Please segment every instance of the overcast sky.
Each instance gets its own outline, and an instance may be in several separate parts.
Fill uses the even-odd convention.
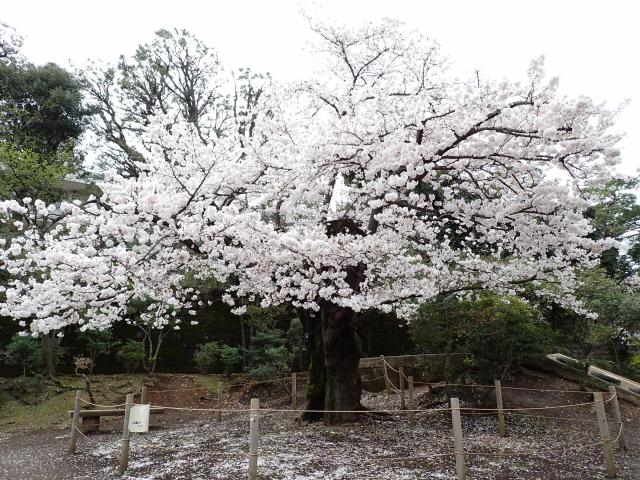
[[[627,99],[632,100],[620,118],[619,127],[627,133],[621,146],[623,153],[623,171],[634,174],[640,166],[640,56],[637,51],[640,44],[639,8],[636,1],[538,0],[527,2],[492,0],[458,0],[452,1],[434,0],[325,0],[321,2],[325,16],[350,24],[387,17],[398,19],[436,39],[453,59],[456,73],[464,77],[478,68],[486,76],[522,78],[531,59],[544,53],[548,75],[560,77],[562,91],[571,95],[584,94],[614,106]],[[111,0],[102,2],[81,0],[1,0],[0,21],[12,25],[25,37],[23,52],[33,62],[53,61],[67,67],[70,62],[79,67],[89,58],[113,62],[120,53],[131,54],[138,44],[147,42],[158,28],[186,28],[218,52],[226,68],[249,66],[255,70],[271,72],[275,78],[284,79],[307,75],[314,68],[305,51],[305,44],[314,37],[300,11],[300,2],[296,0],[195,1],[191,0]]]

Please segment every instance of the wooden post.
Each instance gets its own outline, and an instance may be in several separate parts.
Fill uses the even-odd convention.
[[[297,373],[293,371],[292,375],[291,394],[292,398],[291,401],[292,406],[292,410],[297,411],[298,409],[298,405],[297,382]],[[296,420],[298,425],[301,425],[302,416],[296,412]]]
[[[118,472],[122,476],[128,467],[129,451],[130,437],[129,428],[129,424],[130,412],[133,402],[133,394],[127,394],[125,406],[125,410],[123,428],[123,434],[121,444],[121,451],[120,462]]]
[[[141,404],[146,404],[147,402],[147,388],[144,384],[141,389],[140,405]]]
[[[385,384],[385,389],[387,394],[390,394],[391,392],[390,380],[389,380],[387,372],[386,363],[383,355],[381,355],[380,358],[382,365],[383,373]]]
[[[502,393],[501,384],[501,380],[495,380],[495,391],[496,401],[498,413],[498,429],[500,437],[506,435],[505,423],[505,419],[504,415]]]
[[[399,367],[398,369],[400,397],[400,407],[402,410],[406,409],[406,406],[404,390],[404,371],[403,367]]]
[[[614,418],[615,422],[617,422],[619,430],[618,439],[618,448],[621,450],[626,450],[626,444],[624,434],[624,428],[618,399],[616,387],[613,385],[609,385],[608,389],[611,395],[614,396],[611,401]]]
[[[409,410],[410,408],[409,416],[409,421],[411,426],[415,426],[415,417],[416,403],[414,393],[414,389],[413,376],[408,376],[409,401]]]
[[[218,404],[217,402],[218,409],[216,415],[217,421],[220,422],[222,421],[223,393],[223,382],[219,380],[218,381],[217,394],[218,400]]]
[[[612,449],[605,409],[601,392],[594,392],[594,399],[597,416],[604,453],[605,458],[606,474],[607,478],[615,478],[617,472]]]
[[[249,451],[249,465],[248,480],[257,480],[258,443],[259,439],[259,399],[252,397],[250,405],[250,428]]]
[[[453,425],[454,443],[456,462],[456,468],[457,480],[465,480],[466,476],[465,469],[465,459],[462,430],[459,400],[458,398],[451,398],[451,409]]]
[[[76,390],[75,398],[73,415],[71,425],[71,433],[69,447],[68,452],[73,455],[76,451],[77,440],[79,431],[78,430],[79,423],[80,417],[80,406],[81,390]]]
[[[291,385],[291,406],[292,410],[297,410],[297,375],[294,371],[292,374]]]

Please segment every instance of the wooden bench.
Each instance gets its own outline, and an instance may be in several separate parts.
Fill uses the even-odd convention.
[[[116,416],[124,416],[125,409],[81,409],[79,413],[81,420],[81,425],[78,427],[82,433],[93,432],[97,432],[99,429],[101,417]],[[164,408],[156,407],[152,407],[150,410],[150,414],[164,414]],[[71,419],[73,416],[73,411],[69,411],[68,415]]]

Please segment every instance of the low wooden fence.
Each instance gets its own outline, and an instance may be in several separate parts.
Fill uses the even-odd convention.
[[[415,425],[417,413],[448,413],[451,418],[451,426],[454,440],[449,451],[434,456],[454,458],[457,480],[466,480],[466,458],[475,455],[493,455],[506,457],[526,455],[545,455],[544,450],[521,450],[517,452],[491,453],[465,450],[461,418],[465,415],[495,415],[498,433],[503,436],[507,434],[505,415],[525,415],[529,417],[562,420],[562,416],[545,416],[546,411],[566,412],[570,408],[593,407],[596,414],[593,420],[578,420],[598,424],[601,441],[564,449],[561,453],[555,450],[546,453],[569,454],[573,451],[598,447],[602,448],[606,477],[613,478],[617,473],[613,445],[617,443],[619,449],[626,449],[623,424],[618,401],[619,390],[614,386],[609,386],[605,398],[601,391],[589,392],[582,390],[553,390],[502,386],[500,381],[495,381],[494,385],[460,384],[444,384],[440,382],[435,385],[452,387],[494,389],[496,404],[494,408],[461,407],[459,398],[450,398],[448,407],[423,409],[417,408],[414,388],[418,385],[433,385],[426,382],[415,382],[412,375],[405,375],[403,366],[394,367],[386,358],[381,358],[382,367],[389,391],[399,394],[398,409],[368,410],[369,413],[395,414],[407,418],[410,425]],[[299,419],[303,412],[330,413],[324,410],[306,410],[299,408],[299,397],[302,392],[298,387],[299,376],[295,372],[292,376],[263,382],[252,382],[248,384],[285,382],[289,394],[282,398],[291,400],[290,408],[275,408],[269,405],[284,399],[277,399],[261,405],[259,398],[252,398],[249,408],[223,408],[223,387],[218,387],[217,408],[195,408],[160,405],[155,409],[170,410],[208,412],[214,413],[219,422],[223,422],[223,413],[246,415],[249,426],[247,475],[249,480],[256,480],[258,476],[259,440],[260,431],[259,426],[261,415],[268,413],[278,413],[293,414]],[[129,449],[132,438],[128,428],[130,411],[134,401],[134,394],[128,394],[125,403],[120,405],[97,405],[83,399],[79,390],[75,399],[72,419],[69,452],[76,453],[78,436],[84,434],[79,427],[82,403],[103,408],[117,409],[124,418],[118,472],[122,474],[128,469]],[[593,400],[580,403],[521,408],[504,408],[502,394],[504,389],[523,390],[534,392],[560,392],[589,394]],[[377,457],[369,460],[376,461],[386,461],[405,460],[392,457]],[[608,403],[615,421],[609,423],[605,410]],[[422,456],[417,455],[406,459],[410,460],[432,458],[434,455]],[[394,375],[398,378],[398,388],[390,380]],[[615,425],[615,436],[611,436],[610,425]],[[362,411],[350,411],[342,413],[359,413]]]

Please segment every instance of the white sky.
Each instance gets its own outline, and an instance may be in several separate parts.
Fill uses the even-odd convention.
[[[436,39],[453,59],[457,74],[466,76],[478,68],[486,76],[522,78],[531,59],[544,53],[548,75],[560,77],[562,90],[570,95],[585,94],[614,106],[628,98],[632,101],[620,117],[619,126],[627,135],[622,144],[624,173],[635,173],[640,166],[640,56],[637,50],[640,45],[639,4],[633,0],[603,1],[579,0],[536,0],[525,2],[502,0],[325,0],[321,2],[325,16],[350,24],[387,17],[398,19]],[[257,71],[270,71],[275,78],[282,79],[304,76],[314,69],[303,47],[314,37],[301,13],[298,0],[197,1],[193,0],[113,0],[105,1],[69,0],[1,0],[0,21],[13,25],[25,38],[23,52],[33,63],[52,61],[68,67],[70,61],[78,67],[88,58],[112,61],[121,53],[131,54],[138,44],[147,42],[158,28],[186,28],[218,52],[226,69],[248,66]]]

